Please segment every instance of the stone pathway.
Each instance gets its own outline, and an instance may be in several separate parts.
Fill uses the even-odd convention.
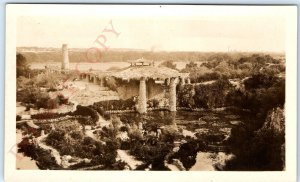
[[[134,169],[139,165],[143,164],[143,162],[141,161],[136,160],[133,156],[129,155],[126,151],[122,150],[117,150],[118,156],[120,159],[121,160],[122,160],[127,163],[130,168],[133,169]]]

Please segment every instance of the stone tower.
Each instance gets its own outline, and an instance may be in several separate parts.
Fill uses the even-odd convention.
[[[138,112],[142,114],[142,113],[146,113],[147,111],[147,98],[146,93],[147,95],[146,90],[146,81],[144,77],[143,76],[140,80],[139,91],[138,106]]]
[[[61,69],[64,70],[69,70],[69,60],[68,49],[67,44],[63,44],[62,47],[62,60],[63,58],[62,63]]]

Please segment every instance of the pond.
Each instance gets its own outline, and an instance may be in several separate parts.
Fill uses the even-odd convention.
[[[175,112],[163,111],[151,111],[146,114],[130,113],[114,114],[110,117],[118,116],[122,122],[120,123],[124,127],[129,126],[130,130],[135,128],[143,133],[145,144],[137,145],[135,150],[134,147],[126,148],[126,142],[122,143],[121,147],[114,149],[120,158],[125,159],[126,163],[130,166],[132,159],[137,159],[138,164],[142,164],[139,168],[140,171],[149,168],[149,159],[151,162],[153,156],[157,157],[162,156],[165,163],[169,169],[174,170],[208,171],[217,170],[223,170],[227,161],[235,157],[232,153],[232,149],[227,145],[226,141],[230,136],[232,128],[238,125],[249,122],[249,117],[245,114],[227,110],[219,111],[204,110],[202,111],[179,111]],[[61,130],[66,134],[64,139],[59,139],[60,143],[67,147],[57,149],[66,153],[61,155],[79,155],[84,158],[83,154],[79,152],[68,153],[67,151],[80,148],[80,150],[91,146],[85,142],[85,136],[98,142],[97,146],[103,147],[102,143],[110,140],[113,135],[109,134],[110,123],[111,121],[100,120],[95,126],[82,126],[76,121],[70,119],[51,124],[38,124],[48,135],[55,127],[54,131]],[[166,133],[176,131],[176,137],[174,139],[166,138],[171,136]],[[166,170],[157,166],[152,170]],[[201,142],[205,143],[205,148],[201,147]],[[132,170],[139,165],[131,165]],[[73,138],[74,133],[78,135],[77,139]],[[146,161],[141,156],[148,156]],[[21,163],[19,163],[18,168],[22,169]],[[166,152],[164,155],[159,153],[162,151]],[[135,146],[135,144],[130,143],[129,146]],[[56,144],[53,148],[61,146]],[[181,152],[181,147],[185,145],[185,146]],[[30,161],[33,165],[36,161]],[[127,155],[122,151],[127,151]],[[158,136],[159,132],[162,137]],[[144,168],[140,167],[145,164]],[[25,161],[27,165],[29,161]],[[107,156],[107,153],[102,154]],[[95,156],[88,156],[92,158]]]
[[[231,129],[236,126],[244,123],[249,121],[249,117],[244,113],[239,113],[232,111],[228,110],[220,111],[214,111],[206,110],[204,111],[191,112],[189,111],[178,111],[173,113],[166,111],[152,111],[141,117],[138,113],[131,113],[113,114],[120,117],[122,122],[129,123],[134,123],[139,126],[141,122],[144,123],[144,127],[150,122],[158,123],[157,124],[159,128],[163,128],[171,125],[175,127],[183,136],[188,137],[200,139],[204,141],[208,144],[206,149],[198,152],[196,158],[196,163],[189,169],[195,171],[201,171],[222,170],[225,165],[226,165],[226,161],[231,159],[235,156],[231,153],[231,149],[227,146],[226,141],[229,137],[231,133]]]

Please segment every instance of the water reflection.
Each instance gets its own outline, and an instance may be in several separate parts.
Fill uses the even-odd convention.
[[[225,166],[227,161],[233,158],[235,156],[231,154],[227,154],[223,152],[214,153],[210,152],[198,152],[195,165],[189,170],[192,171],[211,171],[222,170]]]

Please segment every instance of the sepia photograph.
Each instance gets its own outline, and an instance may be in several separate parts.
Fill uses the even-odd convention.
[[[38,171],[42,170],[65,171],[167,171],[198,171],[257,172],[272,171],[282,173],[292,170],[287,162],[288,141],[295,145],[296,141],[295,135],[296,123],[291,102],[294,98],[296,73],[296,43],[290,40],[296,30],[297,8],[292,6],[212,6],[186,5],[52,5],[12,5],[8,15],[14,21],[6,21],[7,25],[14,28],[7,35],[8,55],[6,72],[12,77],[6,77],[6,84],[11,84],[10,89],[6,91],[6,106],[11,109],[5,113],[15,120],[5,121],[10,129],[6,129],[7,156],[15,159],[9,162],[16,171]],[[296,157],[292,147],[290,157]]]

